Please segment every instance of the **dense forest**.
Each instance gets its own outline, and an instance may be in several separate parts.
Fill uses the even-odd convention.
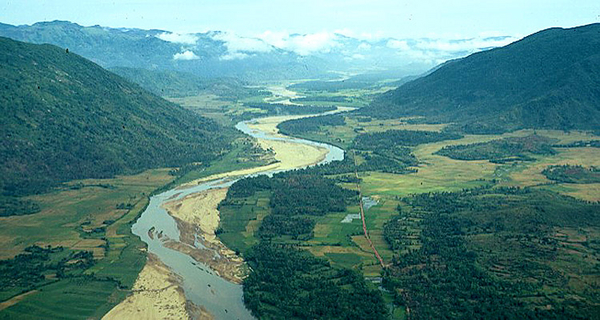
[[[315,174],[313,170],[298,170],[277,174],[272,177],[260,176],[240,180],[232,185],[228,191],[226,199],[220,204],[220,211],[226,216],[222,219],[218,234],[228,246],[236,248],[244,257],[250,267],[250,273],[243,283],[245,305],[260,319],[306,319],[310,318],[331,319],[384,319],[388,313],[380,292],[375,288],[371,288],[359,273],[348,269],[334,268],[326,260],[316,258],[309,253],[286,244],[288,240],[309,240],[316,222],[312,218],[334,212],[344,212],[348,204],[358,202],[357,193],[337,186],[334,180]],[[246,216],[246,223],[257,220],[261,207],[251,206],[251,213],[240,209],[245,205],[263,201],[263,197],[268,199],[268,207],[261,209],[267,212],[254,236],[258,238],[258,243],[252,246],[235,247],[238,239],[229,240],[228,235],[233,233],[236,238],[240,237],[239,232],[246,229],[245,224],[240,226],[239,215]],[[230,208],[234,208],[236,217],[232,219],[227,216]]]
[[[411,152],[409,147],[432,142],[457,139],[463,136],[454,133],[402,130],[389,130],[383,132],[367,133],[359,135],[354,139],[352,148],[357,150],[368,151],[373,154],[400,162],[404,166],[415,166],[419,163],[416,158]]]
[[[151,94],[73,53],[51,45],[36,45],[0,38],[0,85],[3,89],[0,95],[0,105],[3,116],[0,120],[0,133],[4,137],[0,146],[0,160],[3,164],[0,174],[0,191],[7,196],[16,196],[45,191],[65,181],[84,178],[104,178],[119,174],[136,173],[148,168],[181,166],[187,163],[211,161],[230,149],[231,140],[241,135],[236,130],[222,127],[211,120],[204,118]]]
[[[341,126],[345,125],[345,120],[343,115],[339,114],[332,115],[313,117],[291,120],[280,123],[277,127],[280,131],[282,133],[286,135],[295,136],[310,132],[316,132],[320,130],[321,126]]]
[[[388,130],[386,131],[363,134],[356,137],[354,141],[354,147],[357,149],[367,149],[374,150],[382,148],[388,148],[398,146],[416,146],[420,144],[423,144],[447,140],[454,140],[462,138],[463,136],[455,133],[428,131],[402,130]]]
[[[410,309],[410,319],[446,318],[451,319],[587,319],[598,317],[598,297],[594,293],[598,271],[591,263],[580,264],[589,257],[600,254],[597,244],[588,243],[586,247],[568,250],[555,231],[600,227],[600,204],[592,204],[546,191],[514,188],[479,188],[460,192],[426,193],[403,199],[409,205],[399,215],[388,222],[384,228],[385,238],[396,253],[392,266],[386,272],[383,285],[398,293],[396,301]],[[568,280],[580,279],[577,285]]]
[[[578,165],[558,165],[556,166],[551,166],[543,170],[542,172],[548,179],[563,183],[578,183],[582,184],[591,183],[600,183],[600,169],[595,167],[586,168],[582,166]]]
[[[134,83],[138,84],[143,88],[159,96],[178,97],[182,97],[195,96],[201,94],[211,94],[217,96],[221,99],[233,101],[253,96],[270,96],[270,92],[246,87],[248,83],[235,78],[204,79],[187,72],[183,72],[164,70],[150,70],[138,68],[118,67],[113,67],[108,70],[113,72]]]
[[[358,272],[347,269],[332,268],[327,260],[316,258],[307,252],[293,248],[265,243],[254,246],[244,257],[253,271],[244,282],[244,302],[257,318],[265,319],[387,319],[387,310],[380,292],[375,288],[370,287]]]
[[[355,200],[356,192],[344,189],[336,185],[334,180],[303,170],[276,174],[271,178],[264,176],[242,179],[230,187],[226,198],[220,205],[220,209],[227,210],[227,207],[236,207],[257,192],[268,191],[270,214],[264,218],[256,235],[262,238],[273,238],[279,236],[290,236],[294,239],[302,238],[306,240],[311,237],[312,231],[315,223],[311,216],[322,216],[332,212],[344,212],[348,204]],[[221,226],[221,232],[233,232],[226,224]]]
[[[447,146],[434,153],[459,160],[489,160],[496,163],[503,163],[509,161],[522,161],[533,160],[528,154],[549,155],[553,155],[557,152],[551,147],[553,140],[536,134],[525,137],[505,138],[488,142],[476,143],[465,145],[459,145]]]

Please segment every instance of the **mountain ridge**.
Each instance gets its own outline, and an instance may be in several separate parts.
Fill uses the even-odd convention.
[[[41,192],[68,180],[87,178],[104,178],[119,174],[133,173],[151,168],[180,166],[187,163],[209,161],[215,158],[228,148],[234,132],[154,95],[89,61],[64,49],[51,45],[35,45],[0,37],[0,85],[3,89],[0,95],[0,109],[2,113],[0,133],[4,138],[0,147],[0,159],[3,163],[0,189],[4,195],[20,195]]]
[[[510,36],[491,38],[445,40],[441,39],[397,39],[393,38],[361,39],[339,33],[285,34],[272,33],[248,37],[220,31],[210,31],[202,33],[179,34],[157,29],[146,30],[135,28],[112,28],[95,25],[86,27],[66,21],[52,21],[18,26],[0,24],[0,35],[31,43],[49,43],[69,49],[106,68],[121,67],[187,72],[203,78],[235,77],[248,81],[330,78],[334,77],[330,72],[341,72],[352,73],[381,70],[397,70],[405,76],[420,74],[430,69],[442,61],[463,56],[471,52],[512,40]],[[437,40],[454,48],[449,51],[442,49]]]
[[[456,122],[463,126],[480,126],[489,129],[511,130],[525,127],[561,129],[584,129],[591,130],[600,128],[600,56],[600,23],[567,29],[553,28],[540,31],[504,47],[476,53],[464,58],[448,62],[427,76],[413,81],[383,95],[363,112],[368,115],[394,117],[414,115],[430,117],[433,121]]]

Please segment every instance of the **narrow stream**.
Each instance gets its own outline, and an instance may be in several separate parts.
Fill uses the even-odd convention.
[[[154,254],[175,273],[182,277],[183,281],[182,285],[187,299],[198,305],[206,308],[217,319],[252,319],[250,312],[245,308],[242,298],[242,286],[227,281],[215,274],[209,267],[178,251],[163,246],[163,242],[167,239],[178,240],[180,235],[176,222],[161,206],[164,202],[176,199],[180,199],[188,195],[209,189],[227,187],[231,185],[238,180],[221,179],[203,183],[187,189],[173,189],[151,197],[149,205],[132,228],[133,233],[141,238],[148,246],[148,251]],[[255,138],[284,141],[321,147],[328,149],[328,155],[319,164],[327,163],[344,159],[344,150],[331,145],[296,138],[277,136],[258,130],[248,128],[251,121],[239,122],[235,128]],[[283,170],[271,170],[247,176],[266,175],[271,175]],[[150,234],[162,234],[162,237],[150,236]],[[153,232],[148,232],[153,228]]]

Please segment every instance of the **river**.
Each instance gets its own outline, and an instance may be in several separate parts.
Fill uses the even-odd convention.
[[[245,308],[242,298],[242,286],[229,282],[215,274],[209,267],[178,251],[168,248],[163,245],[166,239],[179,241],[180,233],[176,221],[161,207],[165,202],[182,198],[188,195],[210,189],[227,187],[233,184],[236,180],[225,178],[206,182],[186,189],[175,188],[152,197],[147,208],[132,228],[133,233],[141,238],[148,245],[148,251],[156,256],[175,273],[182,277],[182,287],[187,299],[197,305],[205,308],[217,319],[252,319],[250,312]],[[274,134],[249,127],[248,124],[254,120],[237,123],[236,128],[246,134],[259,139],[285,141],[297,144],[305,144],[325,148],[329,151],[320,164],[344,159],[344,151],[334,146],[316,142]],[[283,170],[271,170],[258,173],[249,174],[238,179],[249,176],[264,175],[271,175]]]

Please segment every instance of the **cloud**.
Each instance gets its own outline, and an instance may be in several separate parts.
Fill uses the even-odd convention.
[[[435,65],[451,59],[460,58],[472,53],[496,47],[504,46],[518,39],[517,37],[499,36],[490,37],[480,36],[479,37],[466,39],[433,39],[429,38],[400,40],[394,39],[389,39],[386,44],[388,48],[397,50],[397,54],[409,61],[431,65]]]
[[[410,50],[410,48],[406,40],[402,40],[390,39],[386,44],[386,45],[388,48],[404,50]]]
[[[372,47],[371,45],[365,42],[361,43],[357,48],[359,50],[367,51],[371,49]]]
[[[188,50],[181,53],[178,53],[174,54],[173,59],[176,60],[195,60],[199,59],[199,56],[198,56],[193,52],[189,50]]]
[[[415,45],[416,48],[423,50],[430,50],[448,52],[474,52],[489,48],[504,46],[516,40],[516,38],[510,37],[489,37],[485,38],[458,39],[456,40],[436,39],[423,39],[418,41]]]
[[[164,32],[155,36],[160,39],[168,42],[185,44],[192,45],[196,44],[198,38],[196,35],[192,34],[182,34],[174,33]]]
[[[337,41],[337,36],[333,33],[323,32],[308,34],[293,34],[291,35],[285,32],[277,32],[267,31],[258,37],[273,46],[285,50],[292,51],[300,55],[305,56],[317,53],[328,53],[333,48],[340,46],[340,45]]]
[[[229,61],[232,60],[241,60],[249,57],[250,55],[247,54],[242,52],[231,52],[219,57],[219,60]]]
[[[228,52],[219,58],[221,60],[227,60],[244,59],[253,55],[248,53],[267,53],[273,51],[274,47],[262,40],[256,38],[242,37],[232,33],[224,32],[213,33],[211,37],[215,40],[222,41]]]
[[[357,40],[372,41],[378,41],[384,38],[384,34],[382,31],[378,31],[374,33],[366,32],[364,32],[358,33],[350,29],[346,28],[342,29],[339,29],[335,30],[335,34],[337,34],[352,38],[359,39]]]
[[[229,52],[252,52],[263,53],[272,51],[273,47],[269,44],[260,39],[244,37],[231,33],[220,32],[213,35],[212,37],[214,40],[223,41]]]

